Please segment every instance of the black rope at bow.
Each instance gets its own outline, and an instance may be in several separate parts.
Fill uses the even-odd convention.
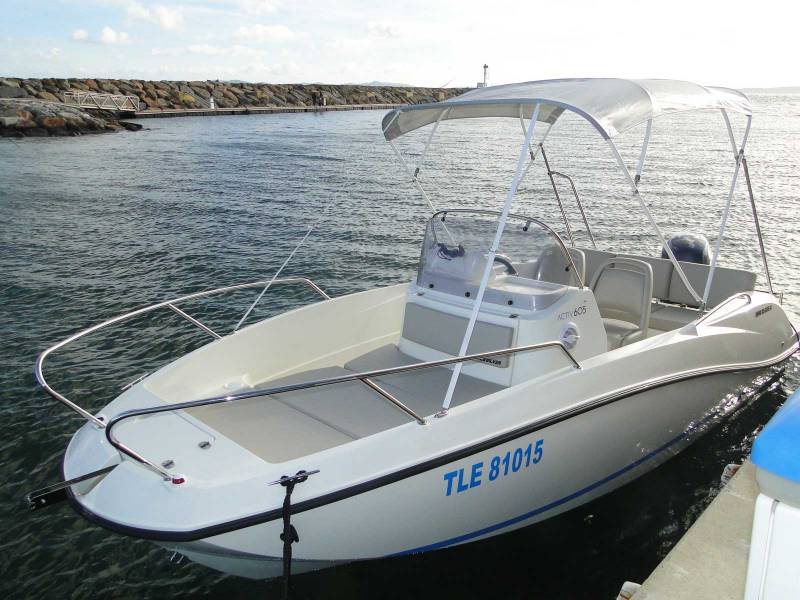
[[[280,538],[283,542],[283,568],[284,590],[284,599],[288,600],[290,593],[291,561],[292,559],[292,544],[299,541],[299,536],[296,529],[291,523],[291,495],[296,484],[305,482],[309,476],[320,471],[313,471],[309,472],[302,470],[291,476],[284,475],[277,481],[271,484],[279,483],[286,490],[282,508],[283,528]]]

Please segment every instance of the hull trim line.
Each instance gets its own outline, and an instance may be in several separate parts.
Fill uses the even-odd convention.
[[[450,453],[374,479],[297,503],[292,506],[292,515],[317,508],[380,488],[465,458],[612,403],[645,391],[700,377],[732,372],[746,372],[776,366],[791,356],[798,348],[794,344],[788,351],[772,360],[750,365],[734,365],[712,368],[662,379],[655,382],[649,382],[616,394],[612,394],[556,414]],[[157,541],[181,542],[196,541],[283,518],[280,508],[193,530],[177,531],[153,530],[120,524],[95,514],[76,499],[72,491],[67,489],[68,499],[73,509],[88,520],[109,530],[129,536]]]

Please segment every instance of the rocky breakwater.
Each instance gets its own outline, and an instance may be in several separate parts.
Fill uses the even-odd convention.
[[[107,111],[95,111],[91,113],[85,110],[63,104],[61,97],[45,89],[42,85],[36,86],[22,83],[29,80],[0,79],[0,137],[37,137],[79,135],[86,133],[95,133],[117,131],[124,129],[135,130],[141,129],[141,125],[119,121],[115,114]]]
[[[141,129],[141,125],[119,121],[112,115],[106,114],[102,116],[90,114],[86,111],[59,103],[33,99],[0,99],[0,137],[32,137],[65,136],[118,131],[125,129],[136,130]]]
[[[295,107],[331,105],[408,104],[440,101],[466,91],[458,88],[431,88],[358,85],[294,84],[275,84],[208,81],[164,81],[85,79],[30,79],[0,78],[0,98],[33,98],[54,102],[62,102],[66,92],[87,92],[134,96],[140,100],[140,110],[157,111],[168,109],[188,109],[270,107]]]

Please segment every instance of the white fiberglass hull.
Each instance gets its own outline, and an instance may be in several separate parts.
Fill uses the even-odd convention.
[[[493,447],[472,456],[366,493],[291,517],[302,541],[294,546],[293,572],[301,572],[333,566],[338,562],[429,551],[487,538],[540,522],[613,491],[654,468],[674,456],[747,400],[747,394],[729,394],[730,390],[747,386],[754,378],[753,371],[704,376],[701,385],[693,379],[642,392],[596,410]],[[279,520],[197,542],[166,545],[199,563],[235,575],[256,578],[278,577],[282,574],[280,535],[283,523]],[[515,471],[514,454],[521,455],[520,467]],[[310,560],[304,556],[331,557],[327,560]],[[526,449],[532,446],[530,461]]]
[[[302,470],[320,470],[294,490],[292,522],[301,538],[293,547],[294,573],[343,562],[434,550],[497,535],[544,520],[614,490],[673,456],[743,402],[743,388],[789,357],[797,346],[796,334],[772,296],[756,293],[749,303],[731,306],[724,314],[699,327],[671,332],[582,361],[581,370],[568,366],[452,409],[448,416],[422,425],[413,422],[322,451],[273,464],[258,459],[217,433],[211,450],[197,450],[198,435],[208,433],[189,415],[150,416],[119,428],[122,440],[157,460],[167,456],[174,458],[187,482],[175,486],[128,459],[97,484],[73,489],[72,505],[89,519],[116,531],[152,540],[218,570],[247,577],[264,578],[281,575],[283,488],[265,483]],[[262,322],[241,334],[261,334],[286,355],[289,350],[269,332],[294,330],[308,321],[348,328],[347,311],[360,314],[365,304],[374,307],[370,317],[377,323],[387,323],[405,300],[405,285],[331,300]],[[108,445],[102,431],[88,424],[74,436],[64,460],[64,475],[71,478],[119,461],[119,453]],[[106,414],[153,404],[156,387],[144,380],[106,408]],[[205,358],[231,355],[227,345],[241,333],[210,345]],[[391,335],[392,325],[385,331],[372,331],[373,346]],[[162,379],[176,378],[177,366]],[[326,319],[328,310],[340,318]]]

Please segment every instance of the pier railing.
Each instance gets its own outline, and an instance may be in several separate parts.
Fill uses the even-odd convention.
[[[136,96],[89,92],[80,91],[78,92],[64,92],[64,103],[70,106],[75,106],[88,109],[99,109],[117,111],[137,112],[140,108],[140,99]]]

